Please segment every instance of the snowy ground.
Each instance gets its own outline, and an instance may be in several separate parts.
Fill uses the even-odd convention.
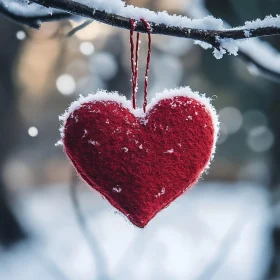
[[[190,191],[157,216],[144,230],[136,228],[130,224],[120,215],[116,214],[113,208],[96,193],[82,185],[80,196],[84,212],[87,217],[89,226],[106,263],[97,265],[76,223],[71,205],[67,188],[54,186],[22,196],[17,200],[18,212],[33,237],[28,243],[19,245],[9,252],[0,252],[0,280],[29,280],[38,279],[42,280],[61,279],[86,280],[91,279],[138,280],[182,280],[202,279],[229,280],[251,280],[262,279],[270,260],[271,248],[270,240],[271,222],[268,193],[261,187],[246,183],[231,184],[219,183],[204,183]],[[99,276],[107,273],[107,277]],[[97,261],[101,262],[100,255]]]

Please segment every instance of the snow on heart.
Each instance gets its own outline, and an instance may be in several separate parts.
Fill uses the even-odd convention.
[[[61,142],[68,157],[78,173],[86,183],[101,193],[112,205],[120,211],[134,224],[139,227],[143,227],[161,210],[195,184],[208,167],[214,155],[219,127],[218,117],[210,99],[193,91],[188,87],[163,92],[155,97],[148,106],[145,114],[142,109],[133,109],[131,102],[124,97],[115,92],[111,93],[100,91],[85,97],[81,96],[78,100],[72,103],[69,108],[60,118],[62,122],[61,130]]]

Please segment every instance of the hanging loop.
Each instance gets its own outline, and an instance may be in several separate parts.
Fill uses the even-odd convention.
[[[134,18],[130,20],[131,27],[130,34],[131,64],[131,68],[132,76],[131,80],[132,84],[132,104],[134,109],[136,109],[136,98],[138,87],[138,78],[139,58],[140,35],[137,31],[136,46],[135,55],[134,53],[134,49],[135,49],[133,36],[136,26],[137,23]],[[142,23],[143,22],[147,29],[148,37],[148,50],[146,66],[144,82],[144,94],[143,111],[146,112],[147,103],[148,91],[148,79],[151,57],[151,29],[150,25],[145,19],[141,19]]]

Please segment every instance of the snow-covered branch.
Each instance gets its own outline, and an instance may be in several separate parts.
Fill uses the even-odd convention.
[[[187,17],[174,15],[170,15],[166,12],[160,12],[156,13],[146,9],[131,6],[120,0],[110,0],[106,1],[94,0],[83,0],[78,2],[70,0],[31,0],[27,3],[35,3],[43,7],[48,8],[49,15],[39,16],[36,22],[36,15],[28,16],[23,20],[24,15],[18,15],[19,21],[33,27],[36,23],[63,18],[73,15],[91,19],[121,28],[130,29],[130,19],[133,18],[139,20],[136,25],[136,31],[144,33],[147,32],[145,25],[139,19],[144,18],[149,21],[152,28],[152,34],[159,34],[187,38],[206,43],[218,50],[228,50],[227,46],[233,41],[257,37],[276,35],[280,35],[280,16],[272,17],[267,17],[263,20],[258,20],[250,22],[246,22],[243,26],[229,29],[224,28],[222,20],[209,16],[202,19],[191,19]],[[26,3],[26,0],[16,0],[16,2]],[[17,15],[13,15],[14,21]],[[11,3],[14,1],[8,1]]]
[[[59,12],[51,13],[46,13],[38,14],[36,9],[36,12],[30,14],[26,14],[24,10],[21,12],[18,11],[23,7],[21,6],[9,6],[10,2],[9,4],[4,1],[0,1],[0,14],[1,14],[7,17],[15,22],[29,26],[29,27],[39,29],[41,25],[42,22],[46,22],[57,21],[65,19],[67,19],[72,16],[67,13],[58,11]]]
[[[280,82],[280,53],[268,43],[258,38],[242,41],[237,44],[239,57],[246,63],[250,72],[254,74],[259,74],[265,77],[275,81]],[[205,8],[205,0],[191,0],[186,7],[186,11],[187,15],[193,18],[202,18],[206,16],[212,14]],[[231,26],[224,22],[227,29],[231,29]],[[203,43],[199,45],[203,47]]]

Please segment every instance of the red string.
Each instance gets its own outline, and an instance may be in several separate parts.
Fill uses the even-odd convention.
[[[131,54],[131,69],[132,75],[131,79],[132,85],[132,104],[134,109],[136,109],[136,88],[135,84],[136,74],[135,68],[134,55],[134,46],[133,35],[135,28],[135,20],[133,19],[130,20],[131,25],[130,36]]]
[[[132,80],[131,78],[132,86],[132,104],[134,109],[136,109],[136,97],[138,86],[138,75],[139,57],[140,33],[137,33],[136,43],[136,47],[135,56],[134,53],[134,43],[133,36],[135,29],[136,25],[134,19],[130,19],[131,27],[130,34],[131,56],[131,64]],[[151,29],[150,25],[145,19],[141,19],[141,21],[145,24],[146,28],[147,28],[149,41],[148,46],[148,52],[147,59],[145,76],[144,93],[144,98],[143,109],[145,113],[146,111],[147,102],[148,90],[148,77],[150,64],[151,56]]]
[[[149,70],[151,58],[151,29],[150,25],[145,19],[141,19],[141,20],[145,25],[147,29],[148,35],[148,51],[146,67],[145,77],[144,92],[144,98],[143,109],[146,114],[147,99],[148,93],[148,80]]]
[[[140,39],[140,33],[137,33],[136,46],[136,53],[135,70],[135,94],[137,93],[138,89],[138,75],[139,59],[139,55]]]

